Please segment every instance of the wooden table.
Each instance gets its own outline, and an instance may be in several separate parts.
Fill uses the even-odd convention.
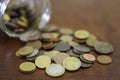
[[[79,71],[73,72],[66,72],[65,75],[59,78],[53,78],[49,77],[45,74],[44,70],[38,70],[32,74],[21,74],[18,70],[18,65],[25,60],[22,59],[15,56],[15,52],[22,46],[25,44],[18,39],[10,38],[2,32],[0,32],[0,80],[120,80],[120,29],[119,31],[120,23],[120,0],[51,0],[52,6],[52,18],[50,22],[51,24],[55,24],[61,27],[61,26],[70,27],[76,29],[85,29],[94,34],[95,34],[101,39],[105,41],[107,41],[113,44],[115,48],[115,52],[114,53],[110,55],[113,59],[113,63],[109,65],[101,65],[97,63],[94,64],[91,68],[87,69],[80,69]]]

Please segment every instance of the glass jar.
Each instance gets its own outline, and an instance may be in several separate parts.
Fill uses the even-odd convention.
[[[49,21],[51,16],[51,8],[50,1],[48,0],[0,0],[0,26],[1,30],[5,32],[8,36],[13,37],[21,38],[19,37],[24,36],[25,39],[25,36],[23,35],[28,34],[34,33],[36,30],[40,29],[39,30],[43,28]],[[9,11],[9,8],[15,9],[19,6],[17,5],[24,7],[22,6],[28,5],[27,8],[24,8],[28,11],[26,15],[29,15],[30,13],[30,16],[28,16],[29,20],[33,20],[30,22],[29,21],[28,27],[30,23],[30,27],[26,29],[23,33],[15,32],[15,29],[14,31],[8,28],[8,26],[6,26],[4,21],[3,18],[4,15],[6,10],[8,9]],[[15,16],[15,14],[12,15]],[[34,22],[37,21],[37,23]],[[17,29],[16,30],[17,32]]]

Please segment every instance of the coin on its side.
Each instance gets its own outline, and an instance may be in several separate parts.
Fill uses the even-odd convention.
[[[49,66],[51,62],[50,58],[49,57],[45,55],[42,55],[40,56],[35,59],[35,63],[37,67],[43,69]]]
[[[51,76],[52,77],[57,77],[61,76],[65,73],[65,69],[62,65],[58,64],[51,64],[46,68],[45,72],[46,70],[47,75]]]
[[[25,46],[21,48],[15,53],[18,54],[21,56],[26,56],[31,54],[34,50],[31,46]]]
[[[19,65],[19,70],[24,73],[31,73],[35,71],[36,69],[36,67],[34,63],[30,62],[24,62]]]
[[[81,62],[78,58],[74,57],[69,57],[65,58],[63,62],[63,66],[68,70],[70,71],[74,71],[79,69],[81,65]]]
[[[75,38],[80,39],[87,39],[89,36],[90,35],[88,31],[84,30],[77,30],[76,32],[75,30],[74,36]]]
[[[97,42],[94,47],[95,47],[95,50],[100,53],[103,54],[109,54],[113,52],[114,50],[113,46],[109,43],[105,42]]]
[[[108,56],[104,55],[101,55],[97,57],[97,59],[98,63],[103,64],[110,64],[112,62],[112,58]]]

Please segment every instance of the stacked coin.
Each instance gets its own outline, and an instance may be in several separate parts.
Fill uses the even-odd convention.
[[[37,67],[37,68],[44,69],[45,69],[47,75],[54,77],[57,77],[63,75],[65,72],[65,70],[70,71],[75,71],[80,69],[81,68],[88,68],[92,66],[96,61],[96,59],[98,63],[104,64],[108,64],[112,62],[112,58],[108,56],[106,56],[114,51],[113,47],[110,43],[102,41],[99,41],[96,36],[92,34],[85,30],[75,30],[68,28],[59,28],[54,25],[47,25],[48,29],[44,28],[39,35],[39,38],[34,37],[35,35],[33,36],[29,42],[27,42],[25,46],[17,51],[15,56],[22,57],[24,56],[27,61],[34,62]],[[98,53],[99,55],[97,58],[95,55],[95,53]],[[37,35],[38,37],[38,34]],[[101,54],[103,55],[100,55]]]
[[[6,10],[4,16],[3,14],[3,19],[4,23],[7,28],[8,29],[12,32],[18,33],[22,33],[26,31],[32,27],[34,27],[38,26],[38,23],[39,19],[38,19],[40,15],[39,14],[35,15],[36,14],[34,8],[33,8],[27,3],[23,3],[19,4],[12,4],[8,5],[7,9]]]

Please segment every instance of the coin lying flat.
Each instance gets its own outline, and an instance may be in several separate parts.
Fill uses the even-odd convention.
[[[84,30],[77,30],[76,32],[75,30],[74,36],[78,39],[87,39],[89,36],[90,35],[88,31]]]
[[[70,45],[66,42],[59,42],[56,46],[54,50],[63,51],[68,51],[70,49]]]
[[[65,35],[69,35],[73,33],[73,30],[69,28],[60,28],[59,31],[60,33]]]
[[[95,62],[93,61],[88,61],[83,58],[83,54],[79,56],[80,60],[86,63],[91,64]]]
[[[72,41],[73,37],[69,35],[62,35],[60,38],[61,41],[65,42]]]
[[[78,58],[74,57],[69,57],[65,58],[63,62],[63,66],[68,70],[70,71],[74,71],[79,69],[81,65],[81,62]]]
[[[81,68],[88,68],[92,66],[93,64],[83,62],[82,60],[81,63]]]
[[[18,54],[21,56],[26,56],[31,54],[34,50],[31,46],[26,46],[21,48],[15,53]]]
[[[96,37],[96,36],[91,34],[87,40],[86,39],[86,44],[89,46],[94,47],[95,43],[98,41]]]
[[[93,62],[96,60],[95,56],[91,54],[83,54],[83,58],[88,61]]]
[[[25,45],[30,46],[31,46],[35,49],[39,49],[43,46],[42,45],[41,41],[36,40],[38,41],[29,42]]]
[[[78,51],[83,52],[90,52],[90,51],[89,47],[82,45],[76,45],[78,46],[74,46],[73,48]]]
[[[50,58],[49,57],[45,55],[40,55],[42,56],[37,57],[35,61],[36,66],[39,68],[43,69],[49,66],[51,62]]]
[[[97,42],[94,47],[95,47],[95,50],[100,53],[103,54],[109,54],[113,52],[114,51],[113,47],[110,43],[104,42]]]
[[[103,64],[110,64],[112,62],[112,58],[108,56],[104,55],[101,55],[97,57],[97,59],[98,63]]]
[[[69,55],[65,53],[58,53],[53,59],[57,64],[61,64],[62,66],[63,60],[67,57],[69,57]]]
[[[62,65],[58,64],[51,64],[45,69],[47,70],[45,70],[48,75],[53,77],[57,77],[61,76],[65,73],[65,69]]]
[[[33,53],[30,53],[32,54],[25,56],[28,57],[33,57],[39,53],[39,50],[38,49],[34,49]]]
[[[73,47],[79,45],[77,42],[73,41],[69,41],[68,44]]]
[[[75,53],[71,50],[70,49],[67,53],[72,57],[79,57],[79,55]]]
[[[36,67],[34,63],[30,62],[24,62],[20,64],[19,67],[20,71],[24,73],[31,73],[35,71],[36,69]]]

